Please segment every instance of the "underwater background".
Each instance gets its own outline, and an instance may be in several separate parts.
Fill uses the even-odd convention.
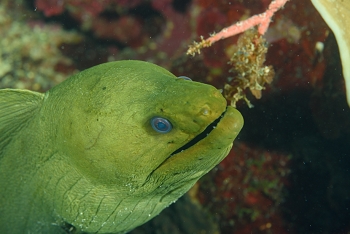
[[[274,68],[274,77],[270,84],[266,84],[260,97],[246,89],[243,93],[253,107],[243,100],[237,101],[236,106],[245,118],[245,125],[235,142],[230,154],[220,164],[204,177],[182,198],[151,221],[129,233],[135,234],[148,233],[280,233],[314,233],[335,234],[350,233],[350,109],[346,102],[344,82],[338,48],[333,34],[309,0],[290,0],[285,7],[276,13],[265,37],[267,48],[265,64]],[[135,59],[153,62],[171,71],[177,76],[187,76],[193,80],[214,85],[220,90],[236,78],[235,63],[230,60],[238,50],[244,48],[245,41],[237,42],[239,35],[217,42],[209,48],[202,49],[202,53],[193,57],[185,54],[189,45],[202,36],[206,37],[235,22],[265,11],[272,0],[60,0],[0,0],[0,88],[18,88],[44,92],[78,71],[109,61]]]

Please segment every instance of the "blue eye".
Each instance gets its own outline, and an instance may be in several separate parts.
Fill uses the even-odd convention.
[[[192,79],[188,77],[184,76],[180,76],[177,78],[182,79],[192,81]]]
[[[172,127],[171,123],[166,119],[161,117],[153,117],[150,122],[152,127],[156,132],[163,133],[167,133],[171,131]]]

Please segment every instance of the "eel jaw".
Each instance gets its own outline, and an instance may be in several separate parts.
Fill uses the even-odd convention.
[[[217,125],[224,116],[227,110],[227,107],[226,110],[216,119],[205,128],[205,130],[200,133],[187,143],[181,147],[176,150],[172,153],[160,164],[154,169],[152,171],[147,177],[143,183],[142,186],[144,186],[150,179],[156,171],[157,171],[172,158],[177,154],[181,153],[187,149],[188,149],[200,141],[206,138],[210,133],[212,131],[216,128]]]
[[[244,121],[243,117],[238,110],[230,106],[229,105],[219,117],[206,127],[206,129],[181,147],[169,155],[162,163],[152,170],[144,181],[142,187],[154,177],[153,181],[158,181],[157,187],[165,181],[172,184],[183,181],[184,177],[191,180],[196,180],[206,173],[226,157],[230,150],[235,139],[244,125]]]
[[[205,130],[196,136],[194,138],[184,145],[176,150],[172,153],[171,153],[167,159],[173,156],[178,153],[182,152],[187,149],[194,145],[209,135],[212,130],[216,128],[217,125],[220,121],[224,115],[227,109],[226,107],[226,110],[216,119],[205,128]]]

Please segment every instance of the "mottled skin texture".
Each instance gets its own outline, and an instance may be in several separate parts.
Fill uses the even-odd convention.
[[[228,153],[235,138],[243,125],[243,119],[239,112],[231,107],[226,108],[226,102],[218,90],[210,85],[179,79],[164,69],[149,63],[138,61],[121,61],[103,64],[78,73],[44,94],[21,90],[0,90],[0,233],[64,233],[62,226],[66,223],[74,226],[74,232],[123,233],[148,221],[190,189],[194,183],[222,160]],[[206,137],[194,145],[180,153],[170,156],[176,150],[184,145],[204,130],[211,123],[224,112],[224,116],[213,131]],[[151,128],[150,119],[154,116],[160,116],[168,119],[174,128],[167,134],[158,133]]]

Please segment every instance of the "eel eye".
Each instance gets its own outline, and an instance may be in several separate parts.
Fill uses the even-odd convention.
[[[171,131],[172,127],[171,123],[167,119],[160,117],[153,117],[150,122],[152,127],[156,132],[163,133],[167,133]]]
[[[187,80],[192,81],[192,79],[188,77],[184,76],[180,76],[176,78]]]

